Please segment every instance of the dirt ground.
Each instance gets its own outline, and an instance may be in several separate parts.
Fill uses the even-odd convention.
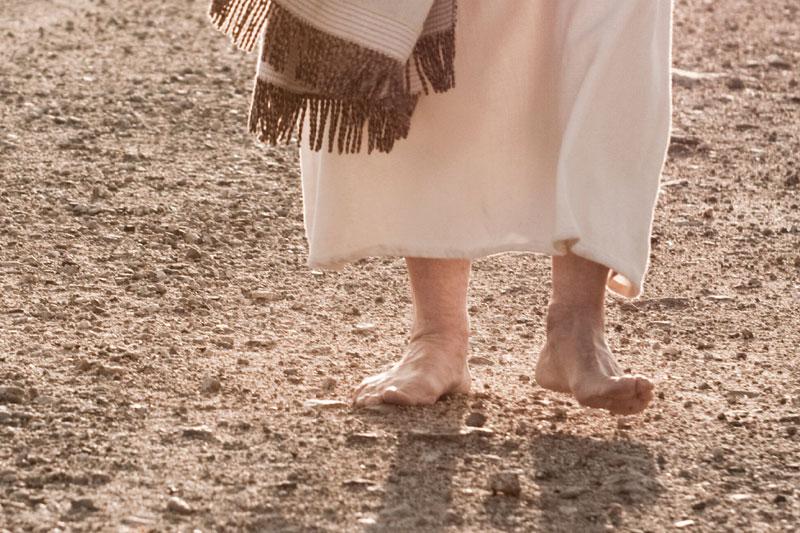
[[[653,407],[640,417],[616,418],[581,408],[567,398],[540,389],[531,378],[536,349],[543,341],[549,270],[547,257],[509,254],[476,261],[470,303],[475,393],[426,408],[350,409],[344,402],[360,379],[395,359],[405,343],[410,307],[404,263],[398,259],[372,259],[335,273],[307,269],[296,150],[259,147],[244,130],[255,59],[236,51],[206,22],[206,0],[3,0],[0,9],[0,505],[0,531],[522,531],[798,531],[800,527],[800,174],[800,5],[794,0],[677,0],[675,15],[674,67],[691,71],[674,76],[674,134],[654,225],[652,262],[644,297],[634,301],[608,298],[610,341],[625,368],[656,377],[659,392]]]

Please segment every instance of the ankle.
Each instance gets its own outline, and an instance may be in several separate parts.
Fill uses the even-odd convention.
[[[576,330],[590,330],[603,332],[605,321],[604,305],[588,302],[579,302],[559,300],[552,300],[548,307],[547,322],[547,330],[548,336],[556,332],[570,332]]]
[[[469,326],[466,318],[462,321],[427,321],[415,320],[414,324],[411,331],[411,341],[423,339],[444,343],[463,344],[468,343],[469,333]]]

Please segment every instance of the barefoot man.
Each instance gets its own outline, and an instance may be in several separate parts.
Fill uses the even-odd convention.
[[[653,397],[653,383],[645,377],[623,373],[606,344],[604,329],[605,290],[630,298],[640,294],[648,264],[650,229],[670,128],[671,0],[505,0],[501,2],[459,0],[455,30],[455,88],[419,97],[407,135],[386,151],[345,153],[300,144],[305,227],[311,268],[337,269],[367,256],[405,256],[413,295],[414,320],[409,344],[394,367],[365,379],[352,396],[355,404],[431,404],[445,394],[469,391],[467,297],[471,259],[504,252],[534,252],[552,255],[552,292],[547,319],[547,340],[538,357],[534,376],[542,387],[574,396],[580,404],[624,415],[643,411]],[[290,14],[284,18],[302,26],[302,0],[277,0]],[[260,61],[257,86],[267,81],[268,65]],[[360,0],[354,3],[377,9],[384,0]],[[302,128],[303,139],[316,136],[307,123]]]

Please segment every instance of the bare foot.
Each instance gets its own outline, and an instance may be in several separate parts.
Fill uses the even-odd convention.
[[[386,371],[364,379],[353,395],[353,405],[364,406],[385,403],[408,405],[432,404],[447,393],[466,393],[470,391],[471,377],[466,361],[468,346],[466,338],[448,338],[434,334],[413,336],[401,360]]]
[[[555,304],[550,306],[547,322],[547,341],[539,356],[534,377],[541,387],[559,392],[572,394],[581,405],[605,409],[614,414],[633,414],[643,411],[653,398],[653,384],[646,377],[625,375],[619,367],[605,342],[602,317],[594,313],[587,313],[579,308]]]

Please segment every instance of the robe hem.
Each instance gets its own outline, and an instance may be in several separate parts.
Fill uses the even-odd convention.
[[[579,256],[601,264],[612,270],[607,281],[608,289],[618,295],[627,298],[635,298],[641,294],[644,275],[632,275],[636,270],[625,266],[617,259],[610,255],[597,251],[594,247],[584,244],[578,239],[560,239],[548,244],[541,243],[507,244],[475,247],[468,250],[460,249],[449,250],[441,247],[415,247],[376,245],[366,247],[352,253],[325,258],[316,258],[309,255],[307,266],[313,269],[336,271],[342,271],[346,265],[370,257],[413,257],[451,259],[479,259],[506,253],[557,255],[564,255],[569,251]]]

